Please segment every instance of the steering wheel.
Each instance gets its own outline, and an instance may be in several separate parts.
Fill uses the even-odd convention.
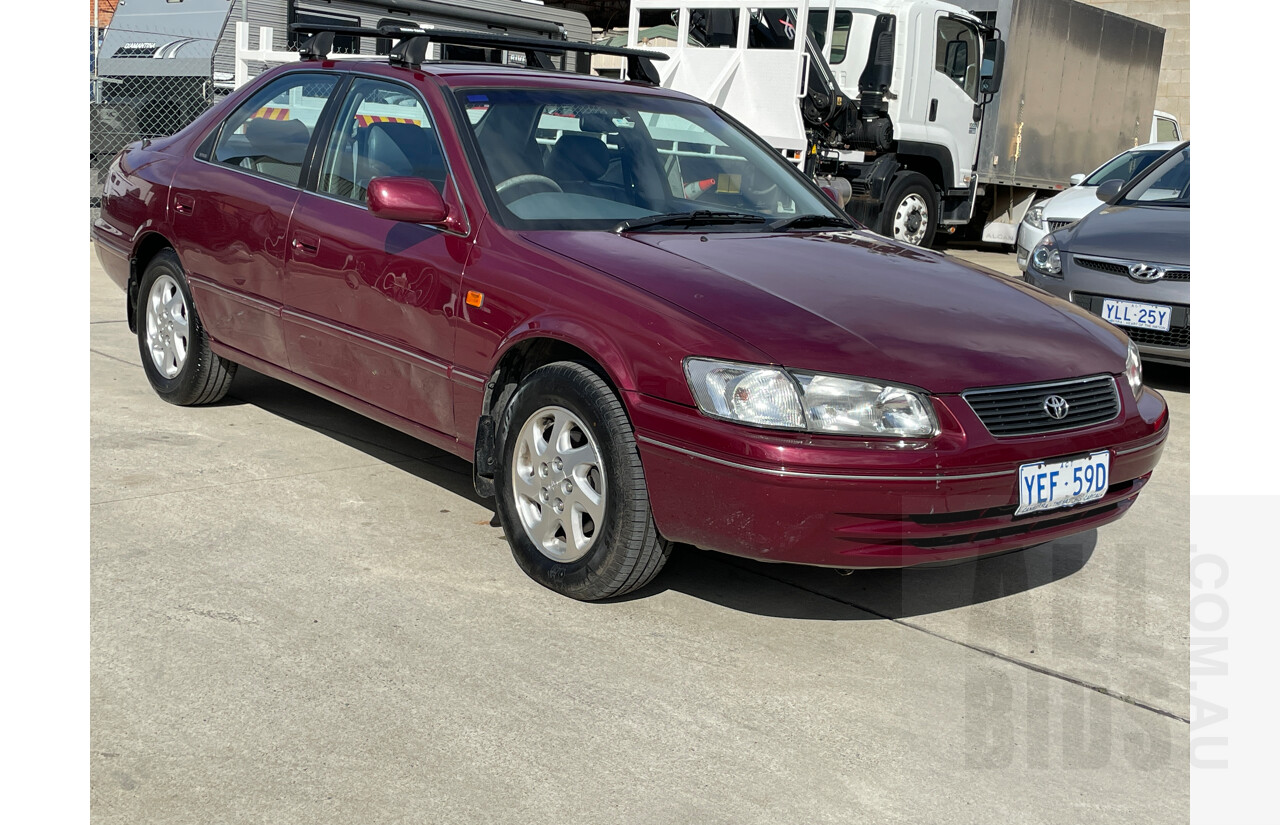
[[[530,173],[518,175],[507,179],[497,184],[495,188],[497,193],[501,195],[511,189],[522,187],[533,187],[538,191],[563,192],[562,188],[552,179],[543,175]],[[503,202],[510,202],[505,197]],[[535,191],[528,194],[535,194]]]

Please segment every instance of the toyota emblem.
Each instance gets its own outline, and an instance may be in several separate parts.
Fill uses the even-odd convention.
[[[1069,404],[1066,399],[1058,395],[1051,395],[1046,398],[1043,405],[1043,408],[1047,416],[1056,420],[1062,420],[1067,416],[1069,408]]]
[[[1131,278],[1140,281],[1153,281],[1163,278],[1166,274],[1164,268],[1141,263],[1136,263],[1128,266],[1128,272]]]

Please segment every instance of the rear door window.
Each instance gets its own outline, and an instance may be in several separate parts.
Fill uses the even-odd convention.
[[[335,75],[319,73],[290,73],[267,85],[242,104],[223,124],[209,159],[216,163],[235,167],[294,186],[299,185],[307,151],[321,114],[337,83]]]

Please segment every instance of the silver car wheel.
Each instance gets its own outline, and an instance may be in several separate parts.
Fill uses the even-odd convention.
[[[928,229],[929,221],[929,215],[928,206],[922,197],[914,193],[906,196],[899,202],[894,216],[893,231],[894,238],[918,246],[923,240]]]
[[[521,523],[532,543],[548,558],[563,563],[578,561],[592,549],[602,529],[606,502],[605,471],[599,448],[581,420],[566,408],[548,405],[527,418],[518,436],[510,470],[510,481]]]
[[[182,369],[188,355],[190,327],[186,300],[175,279],[167,274],[161,274],[153,283],[146,304],[146,335],[149,351],[156,369],[166,378],[174,378]]]

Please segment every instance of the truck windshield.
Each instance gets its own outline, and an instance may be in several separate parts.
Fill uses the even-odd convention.
[[[1171,155],[1144,176],[1139,182],[1118,201],[1116,205],[1152,205],[1190,207],[1190,153],[1189,145]]]
[[[1136,150],[1123,153],[1105,164],[1089,176],[1081,185],[1096,187],[1109,180],[1119,180],[1126,183],[1143,171],[1158,158],[1163,155],[1166,150],[1155,149],[1142,151]]]
[[[474,134],[472,160],[499,221],[510,227],[532,229],[606,229],[658,215],[698,212],[697,231],[758,231],[761,221],[741,220],[743,215],[772,223],[811,214],[846,221],[842,213],[777,153],[755,142],[705,104],[636,93],[542,89],[472,89],[456,92],[465,116],[461,126]],[[726,212],[722,225],[706,215]]]

